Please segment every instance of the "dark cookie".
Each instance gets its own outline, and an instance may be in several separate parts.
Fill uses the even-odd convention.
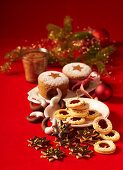
[[[46,149],[48,150],[42,151],[41,152],[43,155],[40,157],[43,158],[49,159],[50,163],[51,162],[55,160],[62,160],[65,155],[63,151],[60,151],[60,147],[56,148],[55,148],[49,147],[51,148]]]
[[[31,104],[29,104],[32,111],[39,111],[43,110],[43,106],[42,108],[41,104],[38,104],[38,105],[32,102],[29,103]]]
[[[55,136],[60,137],[58,138],[63,138],[65,135],[70,133],[71,131],[70,125],[72,124],[64,124],[60,119],[60,125],[57,125],[53,126],[54,131],[52,135]]]
[[[36,136],[35,135],[33,139],[30,139],[27,141],[31,143],[27,146],[33,147],[37,150],[41,148],[45,148],[49,146],[50,145],[50,141],[45,139],[47,138],[45,137],[40,138]]]
[[[69,154],[75,155],[77,159],[83,158],[81,157],[87,158],[91,157],[91,155],[93,152],[93,150],[88,150],[88,145],[83,146],[79,144],[78,144],[74,147],[70,148],[71,151],[73,151]]]

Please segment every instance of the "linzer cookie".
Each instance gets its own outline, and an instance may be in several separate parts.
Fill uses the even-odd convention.
[[[75,62],[77,63],[72,63],[68,64],[63,67],[62,72],[71,80],[69,81],[74,80],[82,80],[86,78],[87,78],[87,77],[91,72],[92,71],[90,67],[87,65],[83,63]]]
[[[69,109],[69,115],[73,117],[78,117],[82,118],[83,116],[83,118],[87,116],[88,114],[88,110],[82,110],[84,111],[77,110]]]
[[[102,117],[104,116],[98,116],[100,117],[95,118],[93,122],[93,128],[98,132],[104,134],[109,134],[107,133],[111,132],[112,128],[112,122],[111,124],[110,120],[107,120],[109,119]]]
[[[62,97],[65,97],[67,93],[67,90],[69,86],[69,81],[68,77],[63,74],[63,73],[55,71],[46,71],[48,72],[44,72],[39,75],[38,80],[38,84],[39,94],[43,97],[47,99],[50,99],[56,95],[57,95],[56,87],[57,88],[59,88],[62,92]]]
[[[60,109],[56,111],[54,115],[55,118],[65,121],[69,115],[69,111],[68,113],[67,109]]]
[[[89,110],[87,117],[86,115],[86,120],[92,120],[99,116],[101,116],[101,114],[96,110]]]
[[[120,139],[120,135],[117,131],[113,130],[107,134],[100,134],[101,138],[105,140],[112,140],[114,142],[118,141]]]
[[[76,109],[80,108],[84,106],[85,102],[82,98],[69,98],[71,99],[67,100],[66,105],[67,108]]]
[[[74,125],[80,125],[84,123],[85,123],[85,118],[79,117],[68,117],[66,121],[71,124]]]
[[[104,154],[111,154],[115,152],[116,148],[115,143],[114,145],[113,141],[109,140],[101,140],[103,141],[99,141],[94,144],[94,150],[99,153]]]

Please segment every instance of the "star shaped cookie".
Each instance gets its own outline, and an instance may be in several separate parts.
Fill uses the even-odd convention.
[[[56,136],[60,138],[63,138],[65,135],[70,133],[72,129],[70,127],[71,124],[64,124],[60,119],[60,124],[58,125],[53,126],[54,131],[55,132],[51,135]]]
[[[87,158],[91,157],[91,155],[93,152],[93,150],[89,150],[88,147],[88,145],[83,146],[79,144],[78,144],[74,147],[70,148],[71,151],[73,151],[69,154],[76,155],[74,156],[78,159],[83,158],[81,157]]]
[[[47,148],[45,151],[41,151],[41,153],[44,155],[41,155],[41,158],[44,158],[49,159],[50,163],[51,162],[55,160],[62,160],[65,155],[63,151],[60,151],[60,147],[56,148],[55,148],[49,147],[51,148]]]
[[[47,138],[45,137],[40,138],[36,136],[35,135],[33,139],[30,139],[27,141],[31,143],[27,145],[31,147],[33,147],[37,150],[41,148],[45,148],[45,147],[49,146],[50,142],[50,141],[45,139]]]

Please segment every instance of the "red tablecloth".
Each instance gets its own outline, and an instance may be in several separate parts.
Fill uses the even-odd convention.
[[[56,161],[51,163],[46,159],[41,159],[40,156],[41,155],[40,150],[37,151],[32,148],[29,148],[27,140],[34,137],[35,135],[40,136],[46,136],[41,129],[41,124],[32,124],[27,121],[26,118],[31,112],[27,98],[27,92],[31,89],[36,86],[25,81],[24,73],[21,62],[16,63],[11,74],[0,74],[0,94],[1,98],[0,105],[1,114],[0,131],[0,169],[5,170],[21,170],[30,169],[28,170],[37,169],[35,170],[44,169],[66,169],[84,169],[88,170],[90,169],[97,170],[110,169],[114,170],[118,169],[122,169],[123,153],[123,128],[122,124],[123,120],[123,69],[123,48],[119,47],[113,59],[114,63],[113,72],[112,77],[104,79],[113,87],[114,95],[109,101],[105,102],[110,109],[110,114],[109,118],[112,122],[114,129],[120,132],[121,136],[120,141],[116,143],[117,148],[115,153],[111,155],[102,155],[95,152],[93,157],[88,160],[82,159],[78,160],[73,156],[71,155],[65,158],[62,162]],[[69,15],[73,18],[74,23],[74,27],[80,26],[80,30],[84,27],[91,26],[100,27],[104,27],[110,31],[112,39],[119,41],[123,41],[123,36],[122,32],[123,28],[122,20],[123,16],[122,9],[122,1],[119,0],[115,1],[89,1],[91,0],[83,1],[77,0],[72,2],[68,1],[47,1],[41,2],[37,0],[33,1],[4,1],[0,2],[1,11],[0,44],[0,55],[1,59],[0,63],[3,63],[2,58],[4,54],[18,45],[23,44],[25,39],[29,40],[31,42],[38,40],[46,35],[45,25],[48,23],[53,23],[61,26],[64,16]],[[53,141],[54,137],[47,136],[47,139],[51,139]],[[54,68],[56,71],[61,69]],[[50,70],[53,68],[47,68]],[[68,156],[68,150],[66,150]]]

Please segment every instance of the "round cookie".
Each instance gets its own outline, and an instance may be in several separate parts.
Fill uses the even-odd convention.
[[[66,106],[67,108],[76,109],[80,108],[82,106],[83,107],[85,103],[85,101],[81,98],[70,98],[70,99],[66,101]]]
[[[69,115],[69,111],[68,113],[67,109],[60,109],[56,111],[54,115],[55,118],[65,121]]]
[[[103,141],[99,141],[94,144],[94,150],[99,153],[104,154],[111,154],[115,152],[116,148],[115,144],[110,140],[101,140]]]
[[[38,78],[38,84],[39,94],[43,97],[47,99],[50,99],[56,95],[57,95],[56,87],[57,88],[59,88],[62,92],[62,97],[65,97],[67,93],[67,89],[69,88],[69,81],[68,77],[63,74],[63,73],[55,71],[48,71],[41,73]]]
[[[102,117],[104,116],[98,116],[100,117],[95,118],[93,122],[93,128],[98,132],[104,134],[109,134],[107,133],[111,132],[112,128],[112,122],[111,124],[110,120],[107,120],[109,119]]]
[[[71,80],[82,80],[86,78],[87,76],[88,78],[88,76],[91,72],[92,71],[90,67],[87,65],[83,63],[76,62],[74,63],[70,63],[64,66],[62,70],[63,73]]]
[[[73,117],[78,117],[83,118],[87,116],[88,114],[88,109],[86,110],[81,111],[70,109],[68,109],[69,113],[70,116]]]
[[[80,125],[84,123],[85,122],[85,118],[79,117],[68,117],[66,120],[67,122],[73,125]]]
[[[120,135],[117,131],[113,130],[107,134],[100,134],[100,137],[103,139],[108,140],[112,140],[114,142],[118,141],[120,139]]]
[[[89,110],[87,117],[86,115],[86,120],[92,120],[99,116],[101,116],[101,114],[96,110]]]

